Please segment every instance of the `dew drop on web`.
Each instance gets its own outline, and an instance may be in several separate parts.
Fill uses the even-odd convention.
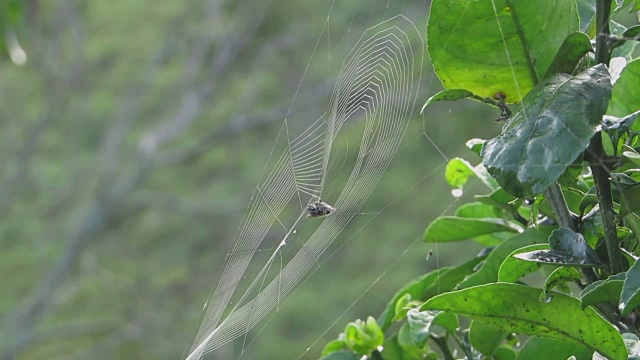
[[[457,198],[461,197],[463,194],[463,190],[461,189],[453,189],[451,192],[452,196],[456,197]]]

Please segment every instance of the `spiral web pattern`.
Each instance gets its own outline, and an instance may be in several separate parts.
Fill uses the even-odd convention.
[[[366,30],[343,62],[327,111],[295,138],[289,134],[289,120],[284,121],[279,138],[285,139],[287,144],[268,175],[256,188],[236,236],[232,251],[227,254],[224,268],[218,284],[206,306],[206,313],[187,359],[196,359],[234,340],[244,336],[281,302],[317,263],[320,256],[339,236],[341,232],[359,212],[381,178],[399,147],[410,119],[414,113],[419,81],[421,76],[422,42],[418,28],[404,16],[399,15]],[[360,141],[350,176],[346,179],[336,200],[331,203],[337,210],[329,216],[319,219],[307,219],[306,203],[322,198],[325,183],[333,180],[328,175],[332,158],[332,148],[346,128],[359,130]],[[251,284],[240,285],[246,270],[263,242],[275,230],[285,234]],[[299,242],[301,246],[289,260],[283,261],[282,250],[299,229],[304,229],[308,222],[316,222],[317,227],[313,233]],[[282,215],[297,203],[300,207],[300,215],[289,225]],[[267,275],[277,258],[281,268],[277,275],[267,282]],[[413,48],[412,39],[420,38],[420,48]],[[244,291],[240,297],[236,292],[239,286]],[[239,296],[232,308],[231,299]]]

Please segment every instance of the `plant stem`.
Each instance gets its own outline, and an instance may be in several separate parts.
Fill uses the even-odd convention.
[[[601,133],[597,133],[591,140],[588,150],[588,155],[592,157],[590,166],[592,171],[598,199],[600,204],[601,214],[604,226],[605,235],[605,239],[612,275],[623,271],[621,256],[617,235],[617,230],[615,224],[615,213],[613,209],[613,202],[611,192],[611,184],[609,178],[609,168],[601,161],[606,157],[602,144]],[[596,63],[608,64],[611,53],[608,42],[610,33],[609,24],[609,20],[611,5],[611,0],[598,0],[596,3]]]
[[[576,231],[576,227],[565,199],[561,189],[558,183],[554,182],[547,190],[545,193],[545,197],[549,203],[553,211],[556,215],[558,223],[560,226],[568,228],[575,232]]]
[[[431,338],[442,352],[445,360],[455,360],[448,346],[446,337],[444,336],[440,336],[442,337],[432,335]]]

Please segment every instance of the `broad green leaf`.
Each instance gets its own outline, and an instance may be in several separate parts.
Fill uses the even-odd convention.
[[[425,242],[429,243],[436,242],[449,242],[465,240],[481,235],[491,234],[497,232],[512,232],[516,233],[521,230],[518,226],[501,219],[493,218],[474,219],[472,218],[464,218],[452,216],[440,216],[433,221],[426,230],[425,235]]]
[[[479,270],[465,279],[464,281],[458,284],[458,288],[464,288],[498,281],[498,276],[500,267],[503,262],[513,251],[528,245],[546,243],[547,239],[551,232],[552,228],[548,227],[540,227],[540,230],[532,229],[526,230],[524,233],[513,236],[512,238],[497,246],[488,256]]]
[[[630,161],[639,166],[640,166],[640,154],[630,151],[625,151],[622,155]]]
[[[403,324],[398,332],[398,343],[402,350],[405,356],[410,359],[419,359],[423,356],[425,352],[422,346],[417,345],[414,341],[411,331],[410,325],[407,323]]]
[[[579,15],[580,23],[580,31],[587,33],[592,36],[596,34],[591,34],[588,30],[596,27],[592,26],[593,20],[595,16],[596,8],[594,0],[576,0]]]
[[[472,321],[469,331],[469,339],[472,346],[485,356],[490,357],[493,353],[500,345],[506,337],[507,333],[489,324],[482,322]]]
[[[620,139],[622,139],[634,125],[636,119],[640,113],[640,111],[637,111],[621,118],[607,115],[606,114],[603,118],[602,128],[611,139],[615,151],[614,154],[619,154],[621,150],[621,146]]]
[[[496,93],[506,94],[506,103],[519,103],[522,98],[540,79],[546,72],[553,60],[554,56],[567,36],[580,28],[575,0],[546,0],[510,2],[511,7],[506,0],[480,1],[456,0],[432,0],[427,32],[430,58],[436,73],[446,89],[464,88],[483,98],[493,98]],[[482,54],[480,62],[477,54]]]
[[[467,90],[463,89],[447,89],[449,90],[444,90],[432,96],[428,99],[426,101],[422,107],[420,113],[422,113],[429,104],[433,102],[442,101],[453,101],[460,100],[466,98],[473,97],[474,95],[473,93]]]
[[[627,65],[620,74],[620,77],[614,86],[613,85],[611,100],[606,113],[620,118],[640,110],[640,58],[627,63]]]
[[[544,191],[555,182],[586,148],[591,138],[595,133],[605,112],[611,89],[608,71],[604,65],[598,65],[572,77],[566,74],[558,74],[535,88],[525,97],[514,115],[505,125],[501,134],[487,142],[482,149],[483,163],[489,172],[505,190],[517,197],[532,197]]]
[[[472,203],[467,203],[460,206],[456,211],[455,216],[466,218],[495,218],[497,214],[495,214],[492,206],[478,202],[474,202]]]
[[[485,256],[478,256],[458,266],[449,268],[442,271],[438,271],[439,275],[438,279],[425,288],[422,297],[425,300],[444,292],[450,291],[456,288],[456,286],[468,276],[473,273],[477,265],[487,257]]]
[[[624,342],[616,329],[591,308],[581,309],[578,299],[559,293],[552,293],[549,301],[538,301],[541,290],[524,285],[501,283],[495,283],[442,294],[429,300],[422,306],[420,310],[438,310],[455,312],[470,319],[489,323],[504,331],[551,338],[563,341],[575,341],[614,360],[622,360],[628,358]]]
[[[599,280],[589,284],[586,288],[581,291],[580,296],[581,305],[583,308],[592,305],[604,302],[613,302],[618,303],[620,299],[620,295],[623,287],[624,279],[627,273],[620,273],[603,280]]]
[[[545,250],[549,248],[549,244],[533,244],[513,251],[503,262],[500,267],[498,275],[498,281],[503,282],[514,282],[528,274],[536,271],[540,268],[542,264],[538,262],[527,261],[518,255],[525,253],[530,253],[539,250]]]
[[[632,310],[640,304],[640,261],[636,261],[626,273],[625,279],[620,297],[619,309],[621,310],[621,314],[624,316],[628,315]]]
[[[637,41],[623,41],[621,46],[616,46],[613,50],[611,56],[614,57],[623,57],[628,60],[632,60]],[[627,31],[627,29],[625,26],[614,21],[609,21],[610,29],[611,34],[622,38]]]
[[[546,73],[544,77],[545,79],[549,78],[558,73],[565,73],[569,74],[573,73],[583,56],[593,50],[588,35],[582,32],[576,32],[569,35],[562,44]]]
[[[594,351],[578,343],[571,341],[562,341],[538,336],[529,338],[520,351],[517,360],[561,359],[566,359],[573,355],[578,360],[591,360]]]
[[[612,182],[620,192],[620,205],[619,216],[625,216],[636,211],[640,210],[640,183],[629,176],[621,173],[616,173],[611,175],[611,180]]]

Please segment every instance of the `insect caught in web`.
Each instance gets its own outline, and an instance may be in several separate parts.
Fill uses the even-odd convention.
[[[306,206],[307,214],[307,218],[318,217],[323,217],[328,215],[335,211],[335,208],[328,204],[324,202],[319,198],[310,201]]]

